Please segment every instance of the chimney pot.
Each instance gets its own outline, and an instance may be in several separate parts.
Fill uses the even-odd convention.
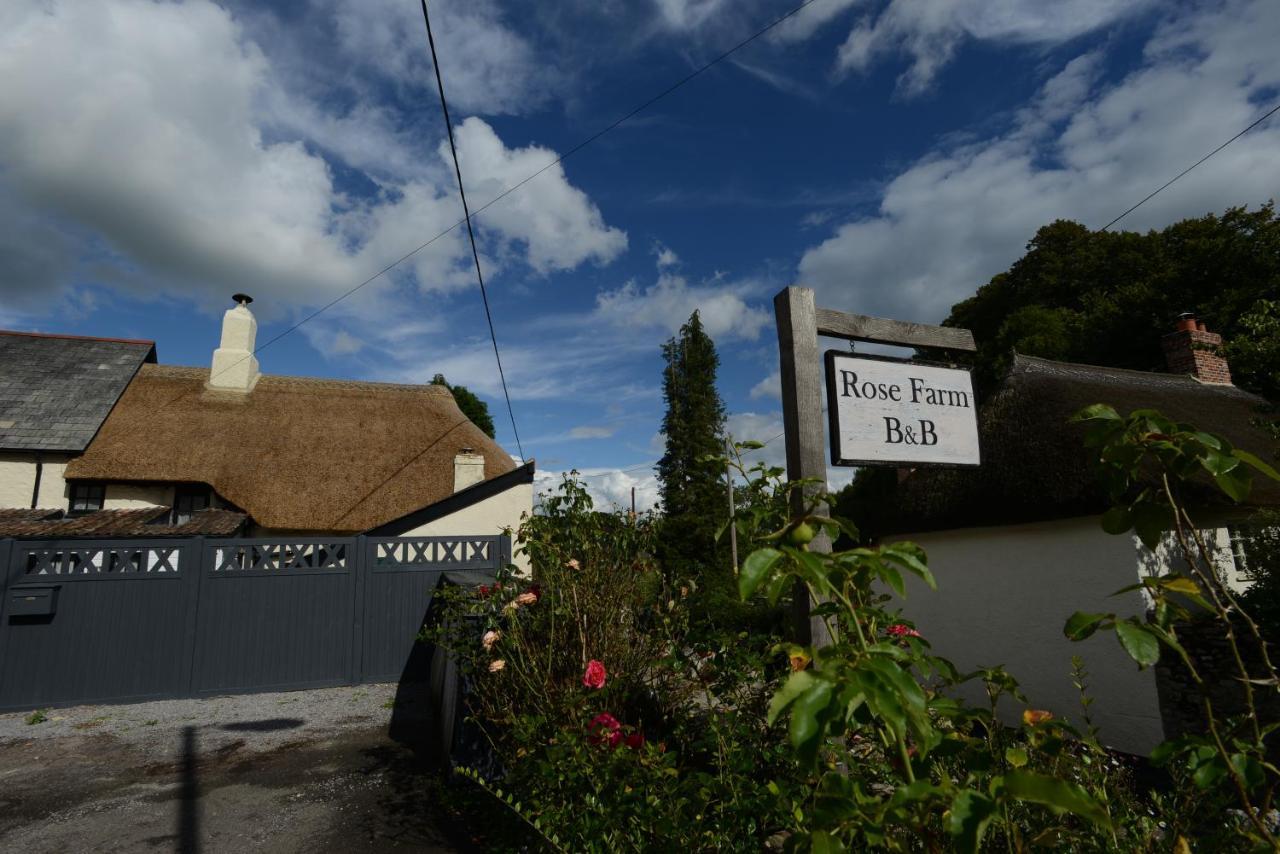
[[[232,299],[236,304],[247,306],[253,302],[253,298],[246,294],[238,293],[233,295]]]

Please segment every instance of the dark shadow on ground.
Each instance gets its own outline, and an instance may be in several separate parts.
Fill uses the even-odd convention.
[[[276,731],[295,728],[303,725],[306,721],[296,718],[273,718],[251,721],[235,722],[221,725],[220,729],[228,731],[244,731],[263,732]]]
[[[199,789],[197,777],[198,752],[195,726],[188,725],[183,728],[183,739],[180,786],[178,806],[178,822],[176,850],[182,854],[196,854],[199,850]]]

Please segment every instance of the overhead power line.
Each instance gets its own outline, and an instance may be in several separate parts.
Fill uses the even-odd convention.
[[[1105,231],[1177,181],[1235,141],[1265,121],[1280,110],[1280,102],[1270,110],[1248,126],[1205,155],[1134,205],[1122,213],[1106,225],[1099,230]]]
[[[475,267],[502,388],[521,462],[526,461],[520,439],[504,373],[480,261],[457,152],[432,30],[426,0],[421,0],[421,6],[424,17],[433,64],[438,86],[439,96],[457,181]]]
[[[531,181],[682,87],[709,69],[758,39],[805,8],[821,0],[805,0],[744,39],[612,122],[589,136],[521,180],[505,189],[471,213],[399,257],[378,271],[259,346],[253,351],[255,355],[295,331],[303,325],[349,297],[465,224],[470,227],[469,219],[480,214],[496,203],[527,184]]]

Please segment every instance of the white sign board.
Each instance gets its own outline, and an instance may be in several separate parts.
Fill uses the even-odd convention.
[[[832,461],[834,465],[897,464],[930,464],[972,466],[980,463],[976,407],[969,371],[910,362],[862,357],[830,350],[826,355],[827,395]]]

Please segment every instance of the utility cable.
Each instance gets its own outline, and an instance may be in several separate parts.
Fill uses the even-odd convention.
[[[1280,102],[1278,104],[1254,122],[1207,154],[1111,221],[1099,230],[1104,232],[1155,196],[1232,143],[1265,121],[1280,110]]]
[[[603,128],[589,136],[520,181],[505,189],[474,211],[471,216],[477,216],[496,203],[571,156],[675,91],[742,48],[750,44],[796,14],[819,0],[806,0],[763,27]],[[303,325],[373,282],[464,224],[470,225],[468,217],[464,217],[404,254],[380,270],[257,347],[253,352],[254,356]],[[234,363],[223,370],[228,370],[239,363]]]
[[[467,201],[441,74],[426,0],[420,0],[427,32],[443,115],[445,123],[469,239],[487,321],[502,387],[515,439],[522,464],[525,460],[500,356],[491,312],[481,268],[475,236]]]

